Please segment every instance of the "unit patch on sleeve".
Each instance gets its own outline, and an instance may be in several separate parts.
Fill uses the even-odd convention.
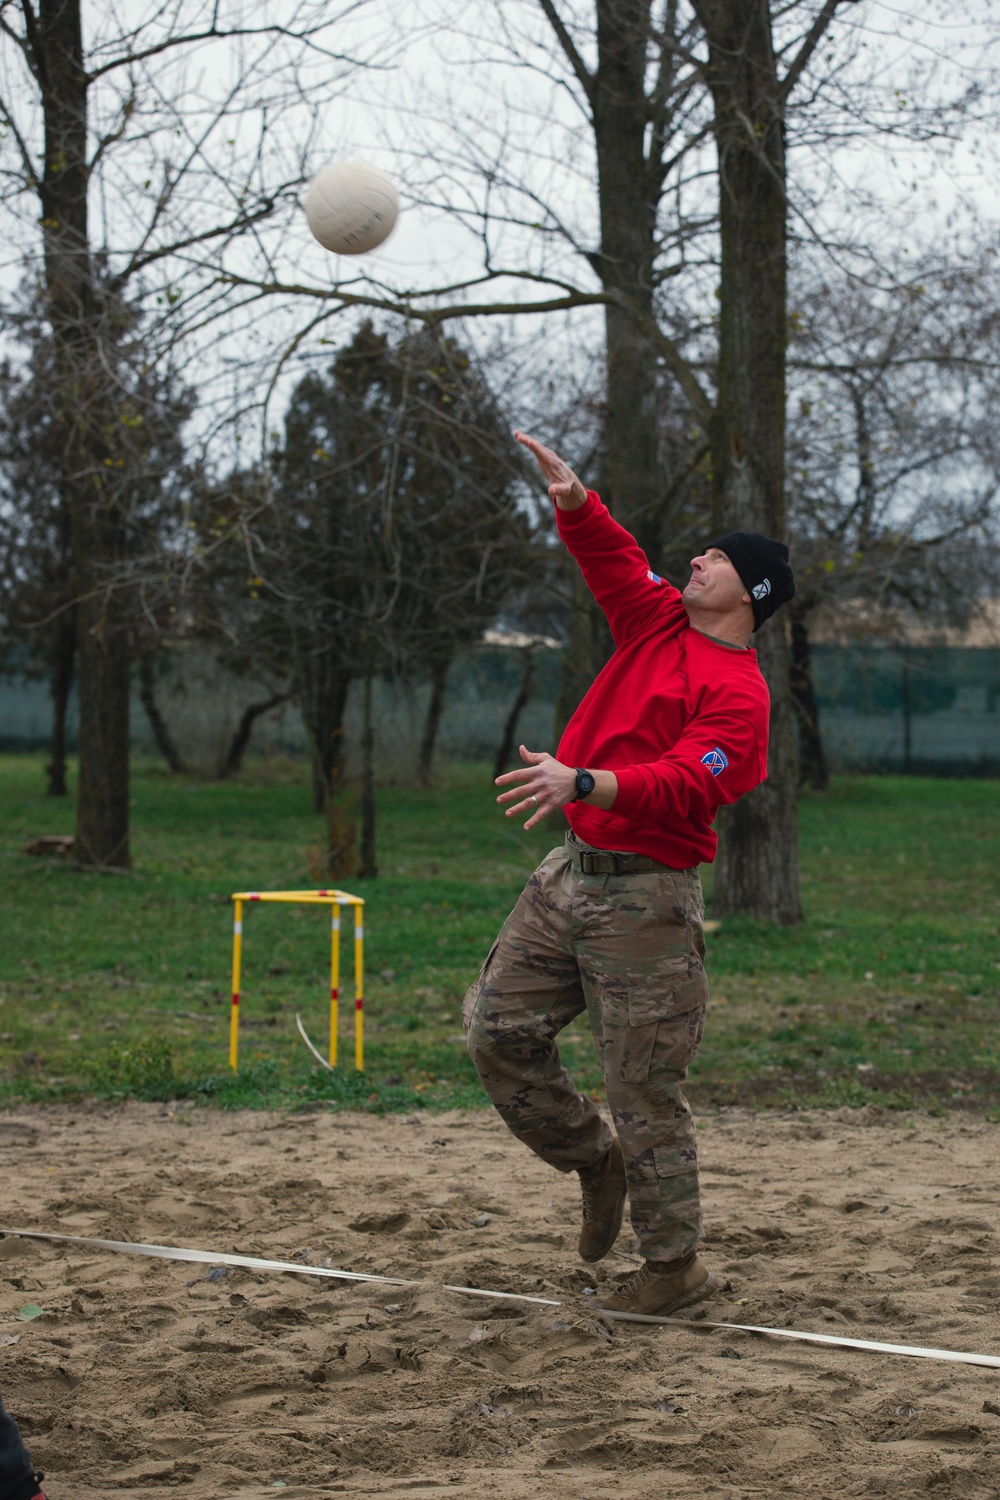
[[[718,776],[729,764],[728,758],[721,748],[717,747],[701,756],[701,763],[706,765],[711,771],[714,776]]]
[[[647,578],[654,583],[661,586],[663,582],[663,578],[656,574],[651,570],[647,570]]]

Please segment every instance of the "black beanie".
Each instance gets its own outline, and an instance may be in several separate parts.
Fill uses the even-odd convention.
[[[788,562],[788,547],[757,532],[734,532],[721,537],[708,546],[725,552],[751,597],[756,630],[784,604],[793,599],[795,591],[793,574]]]

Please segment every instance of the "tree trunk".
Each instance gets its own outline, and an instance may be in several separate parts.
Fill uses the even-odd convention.
[[[109,394],[89,243],[87,212],[87,76],[84,68],[79,0],[40,0],[36,35],[28,34],[41,90],[44,121],[44,168],[41,197],[47,311],[53,338],[60,409],[58,417],[63,498],[71,520],[78,655],[80,718],[75,850],[79,864],[118,868],[129,868],[129,647],[121,599],[109,583],[128,543],[125,519],[115,502],[115,475],[103,435],[114,427],[116,415]]]
[[[520,685],[504,726],[503,735],[496,759],[493,772],[494,780],[511,767],[518,722],[521,714],[531,695],[536,661],[535,649],[530,647],[525,650],[523,671]]]
[[[664,502],[664,482],[659,453],[658,389],[660,350],[649,331],[655,327],[654,273],[657,251],[656,219],[662,185],[658,145],[651,143],[651,104],[647,92],[650,35],[656,30],[650,0],[596,0],[597,64],[588,88],[597,164],[601,250],[592,260],[603,287],[614,298],[605,308],[605,386],[604,441],[598,483],[604,501],[653,559],[660,553],[673,506]],[[570,646],[564,657],[554,719],[555,743],[613,649],[603,616],[578,577],[575,581]]]
[[[352,815],[352,803],[342,784],[342,773],[338,768],[328,795],[325,809],[327,842],[326,851],[326,880],[332,882],[354,878],[358,867],[358,845],[356,821]]]
[[[337,653],[328,651],[321,654],[310,651],[304,643],[295,642],[293,646],[294,662],[294,692],[310,742],[312,762],[312,782],[314,811],[323,812],[338,789],[343,759],[344,716],[353,673]]]
[[[431,690],[418,757],[418,778],[420,785],[426,787],[431,784],[435,746],[444,706],[447,676],[451,663],[450,659],[432,663]]]
[[[78,743],[79,766],[75,842],[77,861],[84,866],[130,869],[129,834],[129,781],[130,759],[129,730],[130,674],[125,625],[112,602],[104,613],[89,600],[79,609],[83,632],[79,654],[80,725]]]
[[[796,758],[788,677],[788,653],[780,617],[767,622],[759,634],[757,647],[760,665],[772,691],[767,781],[731,806],[721,809],[717,823],[719,845],[712,902],[712,916],[743,914],[785,926],[801,920],[797,839]],[[774,686],[784,680],[783,694]]]
[[[378,873],[376,858],[376,813],[374,789],[374,731],[372,713],[372,674],[367,671],[363,684],[363,707],[361,744],[362,758],[361,813],[362,817],[359,878],[375,878]]]
[[[796,598],[789,607],[791,632],[791,657],[790,680],[792,700],[798,727],[799,749],[799,785],[810,786],[817,791],[825,791],[829,782],[811,668],[811,655],[806,608]]]
[[[139,660],[140,699],[147,716],[156,744],[172,773],[183,774],[186,768],[170,733],[169,728],[160,711],[155,699],[155,684],[153,663],[150,656],[147,652]]]
[[[308,642],[293,635],[293,695],[299,707],[310,743],[312,763],[312,789],[314,810],[325,815],[327,833],[326,874],[329,880],[347,879],[355,873],[356,826],[344,803],[342,782],[343,770],[343,723],[352,677],[352,671],[335,650],[317,653],[309,649]]]
[[[785,356],[787,334],[785,163],[781,103],[768,6],[760,0],[694,0],[709,46],[709,74],[719,168],[721,253],[718,396],[710,437],[712,447],[714,524],[718,530],[753,529],[780,539],[784,534]],[[747,914],[785,926],[802,919],[797,846],[796,768],[787,647],[780,617],[767,623],[754,639],[772,699],[768,781],[719,815],[720,849],[713,898],[713,914]]]
[[[606,307],[606,393],[605,446],[601,478],[602,498],[652,556],[660,548],[656,518],[663,488],[658,457],[657,382],[658,352],[642,325],[653,320],[653,272],[656,250],[656,216],[659,191],[647,160],[648,105],[645,88],[651,19],[649,0],[597,0],[597,61],[592,104],[598,176],[601,247],[597,268],[604,287],[621,300]]]
[[[288,701],[291,695],[287,691],[274,695],[267,700],[247,706],[241,717],[228,749],[220,765],[219,774],[223,779],[236,774],[241,769],[243,758],[248,747],[255,722],[261,716]]]
[[[76,650],[75,617],[72,609],[68,609],[56,619],[51,664],[52,725],[51,738],[51,760],[46,768],[47,782],[46,795],[56,797],[67,796],[67,742],[66,729],[68,708],[74,673]]]

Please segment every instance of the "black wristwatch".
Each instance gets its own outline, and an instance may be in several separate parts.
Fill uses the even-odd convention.
[[[596,784],[595,776],[587,769],[577,769],[575,783],[576,795],[570,800],[574,802],[586,798],[594,791]]]

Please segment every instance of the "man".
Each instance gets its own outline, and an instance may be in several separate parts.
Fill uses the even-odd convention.
[[[469,1051],[486,1090],[511,1131],[553,1167],[580,1174],[584,1209],[578,1252],[591,1263],[608,1254],[619,1233],[626,1195],[644,1266],[599,1303],[607,1311],[651,1315],[672,1313],[709,1295],[715,1280],[697,1254],[701,1225],[695,1132],[682,1086],[701,1040],[708,994],[704,967],[703,902],[697,865],[714,857],[717,841],[711,827],[719,807],[745,794],[765,778],[770,698],[749,642],[752,632],[795,592],[786,546],[753,532],[721,537],[691,562],[692,575],[682,594],[652,572],[640,547],[556,454],[526,434],[516,433],[544,471],[561,534],[610,624],[616,649],[568,724],[555,756],[520,749],[525,766],[496,779],[508,817],[527,815],[526,829],[563,806],[572,831],[533,874],[464,1002]],[[581,1095],[561,1065],[554,1038],[585,1009],[601,1057],[614,1136],[591,1100]]]
[[[35,1471],[16,1424],[0,1400],[0,1500],[46,1500],[39,1486],[43,1476]]]

